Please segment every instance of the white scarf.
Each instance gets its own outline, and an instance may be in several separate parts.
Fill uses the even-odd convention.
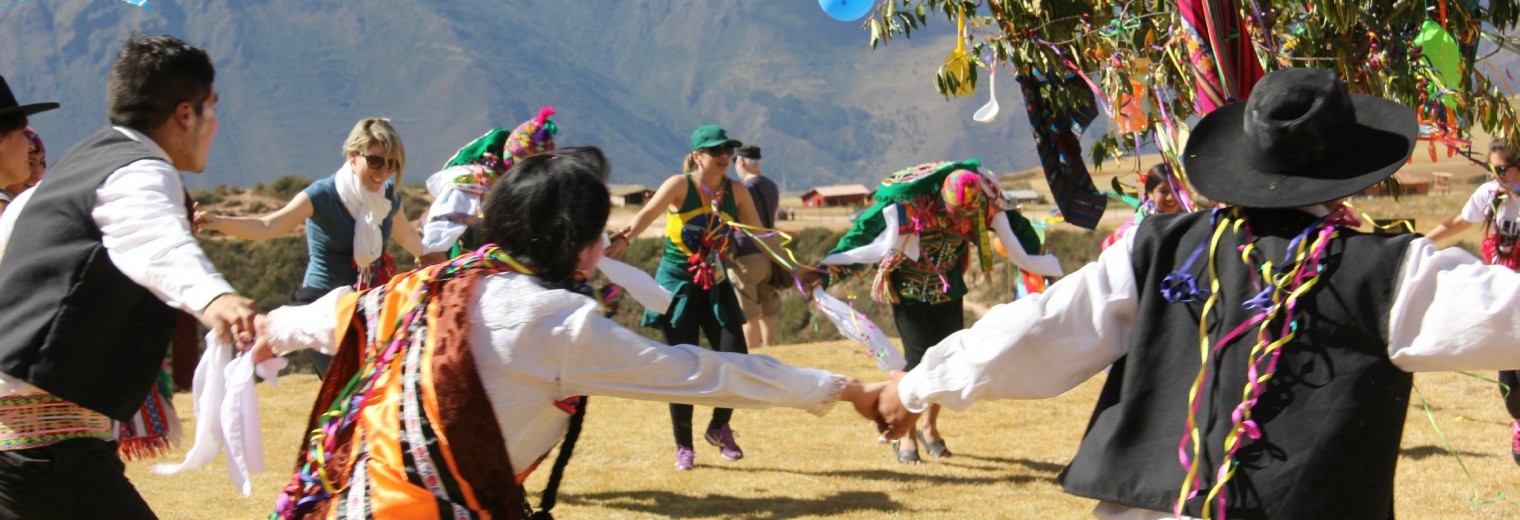
[[[352,171],[350,163],[346,162],[335,176],[337,191],[344,206],[355,221],[353,247],[353,259],[359,271],[359,282],[367,282],[371,264],[381,256],[384,242],[381,232],[381,224],[385,217],[389,215],[392,204],[382,191],[372,192],[365,189],[357,175]]]

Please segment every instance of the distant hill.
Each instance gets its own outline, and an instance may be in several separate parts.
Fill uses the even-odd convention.
[[[1012,75],[999,76],[1002,117],[992,126],[969,120],[988,94],[947,102],[932,90],[932,73],[952,46],[951,23],[935,23],[923,34],[871,52],[867,33],[854,24],[832,21],[810,2],[701,1],[389,0],[382,2],[315,2],[308,0],[155,0],[153,13],[116,0],[30,0],[0,8],[0,69],[23,101],[58,100],[65,108],[33,119],[55,155],[104,124],[105,75],[122,41],[132,32],[174,34],[209,50],[218,68],[221,127],[206,175],[190,177],[191,188],[266,183],[290,174],[319,179],[339,167],[341,142],[357,118],[384,115],[395,119],[409,148],[408,182],[420,182],[460,146],[493,126],[515,126],[545,104],[558,108],[562,143],[603,146],[614,164],[613,182],[654,184],[678,169],[691,130],[702,123],[719,122],[735,137],[764,147],[769,175],[784,178],[791,192],[822,184],[875,181],[894,169],[929,160],[978,156],[997,171],[1036,166],[1027,123]]]

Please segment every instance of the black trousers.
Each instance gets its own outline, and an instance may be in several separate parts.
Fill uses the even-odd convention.
[[[116,442],[97,439],[73,439],[46,446],[29,449],[0,452],[0,519],[154,519],[158,518],[124,474],[124,464],[116,454]]]
[[[700,345],[700,336],[705,334],[710,345],[720,352],[748,353],[741,323],[730,322],[726,326],[719,324],[716,314],[710,311],[713,304],[710,299],[710,291],[695,290],[686,305],[687,312],[693,313],[685,317],[680,327],[673,327],[666,323],[661,328],[667,343],[671,345],[685,344]],[[676,445],[693,447],[692,421],[693,405],[671,403],[669,407]],[[733,409],[715,407],[708,428],[719,428],[729,423]],[[736,308],[730,315],[742,316]]]
[[[903,300],[892,306],[894,321],[899,331],[904,350],[904,356],[907,361],[905,371],[911,370],[919,364],[924,354],[931,348],[950,335],[963,329],[964,325],[963,302],[961,297],[957,297],[947,302],[935,304],[907,300]]]
[[[1504,398],[1505,405],[1511,418],[1516,420],[1520,420],[1520,371],[1512,370],[1498,372],[1498,380],[1501,384],[1501,394]]]
[[[332,356],[309,349],[301,352],[314,368],[319,379],[325,378],[325,374],[332,360]],[[293,292],[291,305],[305,305],[313,302],[332,291],[306,287],[302,287]]]

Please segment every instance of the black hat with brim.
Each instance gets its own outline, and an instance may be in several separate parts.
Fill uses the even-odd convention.
[[[19,114],[25,116],[59,108],[59,104],[55,102],[36,103],[24,105],[19,104],[3,76],[0,76],[0,117],[15,114]]]
[[[1332,71],[1312,69],[1289,69],[1269,74],[1256,84],[1248,101],[1222,106],[1203,118],[1192,131],[1182,157],[1191,184],[1201,194],[1214,201],[1251,207],[1276,208],[1305,206],[1353,195],[1387,178],[1406,163],[1414,147],[1419,128],[1414,112],[1402,104],[1373,96],[1350,94]]]

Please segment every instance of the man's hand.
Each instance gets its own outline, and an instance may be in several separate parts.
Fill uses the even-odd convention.
[[[885,383],[862,384],[859,380],[852,377],[846,377],[846,386],[841,395],[841,400],[849,402],[853,405],[857,413],[863,417],[876,423],[879,432],[886,429],[886,425],[882,420],[876,409],[876,402]]]
[[[880,428],[883,441],[901,438],[909,432],[918,419],[919,414],[910,411],[902,405],[898,392],[899,380],[906,374],[895,370],[891,375],[891,380],[885,383],[877,400],[877,412],[881,417],[880,421],[884,426]]]
[[[214,331],[223,341],[236,345],[243,351],[252,346],[257,330],[256,318],[260,312],[256,303],[251,299],[232,293],[225,293],[214,299],[202,312],[202,323]]]

